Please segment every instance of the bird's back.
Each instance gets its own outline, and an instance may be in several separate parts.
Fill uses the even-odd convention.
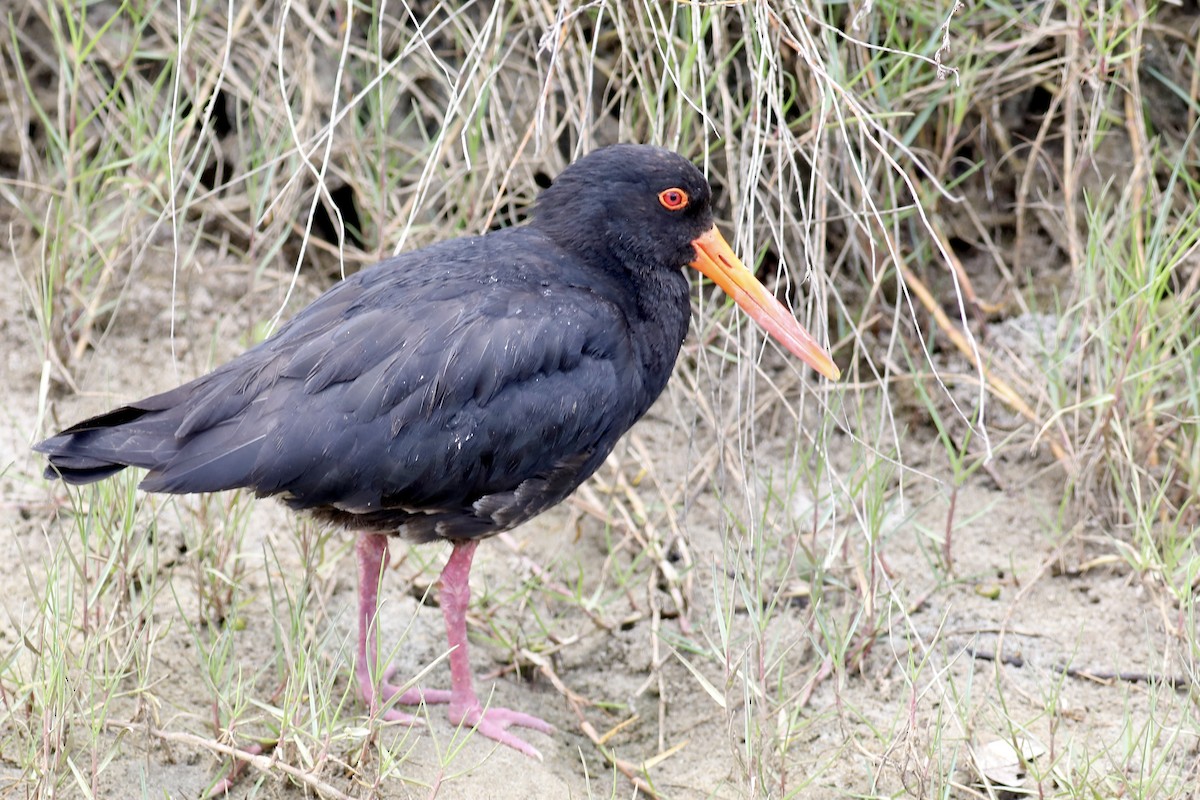
[[[145,490],[183,493],[247,487],[348,526],[395,530],[417,540],[479,536],[509,528],[562,500],[600,465],[621,434],[643,414],[664,386],[687,327],[688,308],[685,278],[667,279],[658,320],[642,319],[628,284],[619,274],[593,269],[527,227],[443,243],[391,259],[340,282],[257,347],[192,382],[76,425],[35,446],[51,458],[47,473],[79,484],[100,479],[129,465],[148,468]]]

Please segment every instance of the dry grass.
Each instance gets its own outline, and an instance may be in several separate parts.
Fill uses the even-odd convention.
[[[527,580],[489,581],[472,629],[516,671],[534,673],[567,700],[591,794],[691,796],[672,761],[687,736],[669,723],[670,699],[691,692],[719,734],[714,796],[920,795],[995,796],[970,757],[988,733],[1015,741],[1033,729],[1052,742],[1074,712],[1061,703],[1067,663],[1034,686],[1002,673],[1013,615],[1061,578],[1114,579],[1145,593],[1149,678],[1196,675],[1197,495],[1200,490],[1200,270],[1197,266],[1197,16],[1190,6],[900,3],[358,3],[206,4],[198,10],[160,4],[35,2],[7,11],[0,61],[0,213],[24,298],[20,335],[35,381],[20,399],[37,413],[12,420],[25,443],[75,415],[59,410],[82,391],[94,410],[130,396],[113,375],[111,343],[146,339],[147,362],[173,366],[138,383],[136,394],[197,374],[256,338],[341,273],[440,238],[520,222],[540,187],[578,154],[614,141],[661,142],[697,159],[718,189],[722,226],[814,331],[827,331],[845,383],[819,387],[773,352],[717,293],[697,292],[698,334],[686,344],[663,418],[674,433],[638,434],[572,502],[573,520],[603,542],[599,570],[538,549],[513,551]],[[347,694],[345,650],[330,601],[349,566],[345,541],[301,524],[285,542],[257,540],[246,497],[180,502],[139,498],[129,477],[81,494],[41,485],[35,460],[18,453],[4,474],[27,521],[17,527],[34,608],[6,609],[16,631],[0,651],[0,760],[26,796],[108,796],[120,762],[169,748],[237,755],[230,743],[278,742],[248,794],[291,796],[290,784],[327,796],[451,791],[462,741],[438,741],[439,779],[410,777],[409,740],[386,740]],[[1195,772],[1194,710],[1162,681],[1122,702],[1128,717],[1117,735],[1055,749],[1032,770],[1041,793],[1184,798]],[[959,540],[996,509],[976,502],[990,482],[1014,497],[1051,495],[1029,569],[996,574]],[[604,694],[578,674],[578,658],[632,629],[648,654],[628,694]],[[965,645],[958,622],[922,615],[931,600],[955,608],[992,581],[1010,602],[996,629]],[[203,678],[193,694],[171,695],[156,649],[179,636],[190,641]],[[420,596],[436,573],[437,551],[412,551],[398,570]],[[854,692],[855,682],[891,688],[898,711],[880,711]],[[267,656],[239,651],[238,633],[249,624],[278,644]],[[996,668],[989,686],[961,662],[988,649]],[[919,584],[895,577],[899,550],[915,554]],[[621,725],[639,713],[642,736],[618,752]]]

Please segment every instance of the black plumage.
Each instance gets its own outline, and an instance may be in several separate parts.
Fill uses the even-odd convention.
[[[561,500],[600,465],[621,435],[642,415],[664,387],[688,326],[688,283],[678,267],[692,258],[690,241],[712,225],[704,179],[696,171],[687,187],[697,202],[668,247],[649,237],[621,236],[606,254],[595,247],[615,211],[605,203],[570,204],[581,186],[563,179],[544,192],[531,225],[438,244],[384,261],[337,284],[262,344],[190,383],[79,424],[35,446],[51,456],[46,475],[80,483],[103,478],[128,465],[149,469],[141,488],[153,492],[190,493],[249,487],[260,495],[281,495],[289,505],[366,530],[399,530],[410,539],[478,537],[510,528]],[[603,151],[619,186],[623,147]],[[670,215],[655,200],[640,210],[649,218]],[[643,292],[641,284],[651,284],[653,304],[629,303]],[[629,183],[653,181],[653,170],[627,175]],[[664,249],[676,267],[664,273],[659,266]],[[670,167],[678,157],[660,154]]]
[[[541,196],[529,225],[441,243],[391,258],[339,282],[259,345],[194,381],[70,427],[34,447],[50,457],[45,475],[78,484],[102,479],[130,465],[149,470],[140,487],[151,492],[189,493],[244,488],[365,533],[360,549],[363,589],[359,674],[364,695],[389,688],[364,670],[375,602],[373,586],[386,559],[386,540],[372,534],[397,533],[417,542],[446,538],[465,548],[459,571],[464,591],[474,540],[511,528],[561,501],[598,468],[620,437],[643,415],[664,388],[689,325],[688,282],[680,268],[690,263],[713,277],[793,351],[833,378],[837,368],[740,264],[713,227],[710,187],[692,163],[664,149],[627,145],[599,150],[568,168]],[[510,723],[549,728],[534,717],[500,718],[490,727],[483,713],[458,715],[494,738],[534,754],[531,747],[502,730]],[[473,692],[447,701],[477,705]],[[447,615],[452,643],[458,635]],[[466,659],[464,630],[459,651]]]

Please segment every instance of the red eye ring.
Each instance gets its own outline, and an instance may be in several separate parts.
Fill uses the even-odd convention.
[[[680,188],[669,188],[659,193],[658,198],[661,205],[666,209],[670,211],[678,211],[684,208],[688,205],[689,199],[687,192]]]

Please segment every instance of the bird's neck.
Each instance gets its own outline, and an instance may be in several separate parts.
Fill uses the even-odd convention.
[[[641,254],[627,249],[618,237],[573,237],[573,229],[563,230],[554,225],[554,216],[544,213],[532,222],[532,228],[553,241],[562,252],[587,265],[592,274],[605,277],[599,282],[613,288],[615,292],[611,299],[623,308],[633,335],[631,339],[643,375],[655,385],[646,385],[651,403],[664,388],[688,329],[690,313],[689,284],[682,265],[674,269],[651,263]]]
[[[652,402],[665,387],[688,329],[690,316],[689,284],[683,270],[665,270],[658,268],[644,272],[632,271],[628,274],[636,285],[632,296],[636,298],[637,319],[631,321],[635,329],[634,344],[645,375],[655,383],[646,387]]]

